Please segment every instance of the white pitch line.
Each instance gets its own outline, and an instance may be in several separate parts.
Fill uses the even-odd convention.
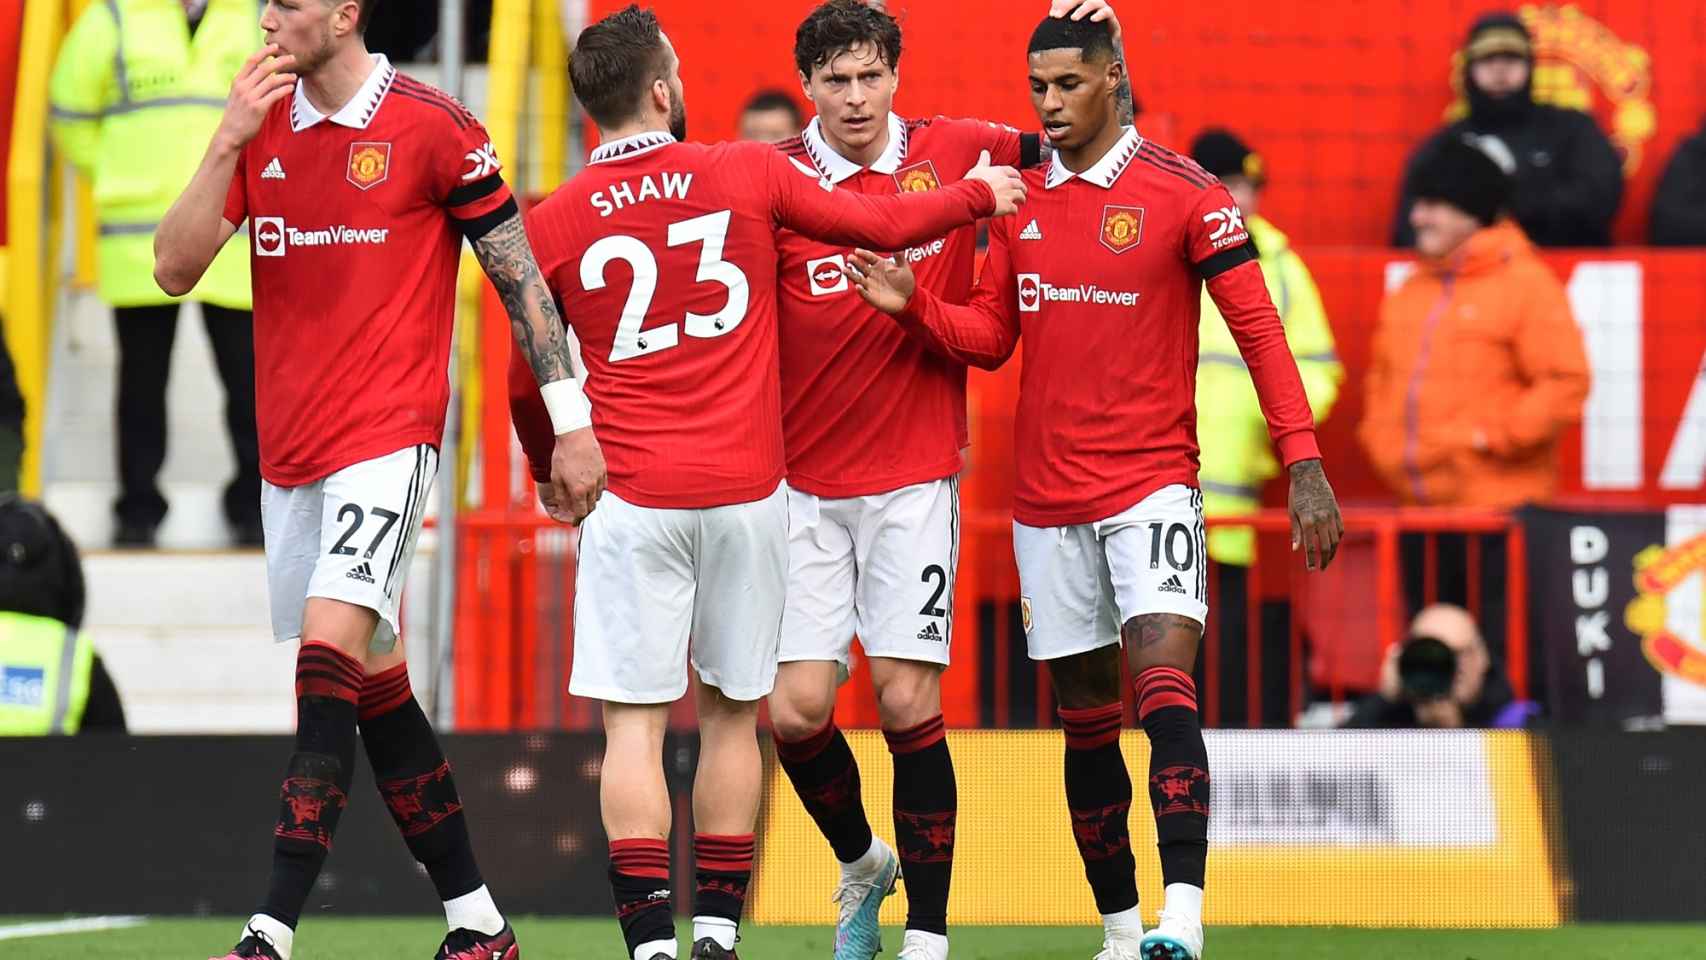
[[[0,926],[0,940],[103,931],[130,928],[145,924],[148,918],[143,916],[100,916],[54,921]]]

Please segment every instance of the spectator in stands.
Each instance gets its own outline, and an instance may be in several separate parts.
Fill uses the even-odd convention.
[[[54,518],[39,504],[10,495],[0,496],[0,736],[32,736],[125,731],[125,720],[119,695],[87,635],[81,632],[85,605],[84,578],[77,550]]]
[[[1503,510],[1550,497],[1557,481],[1556,444],[1561,431],[1580,418],[1590,382],[1584,347],[1561,282],[1538,257],[1517,223],[1499,217],[1511,192],[1511,179],[1487,151],[1498,144],[1452,139],[1436,146],[1412,174],[1415,201],[1410,212],[1420,263],[1417,270],[1382,302],[1366,387],[1365,417],[1359,428],[1361,441],[1378,473],[1405,503]]]
[[[1242,212],[1272,300],[1279,312],[1317,424],[1323,421],[1335,402],[1344,373],[1317,287],[1301,257],[1290,246],[1287,236],[1260,214],[1260,199],[1268,178],[1263,158],[1232,132],[1213,128],[1199,135],[1191,146],[1191,158],[1224,183]],[[1205,515],[1247,515],[1260,509],[1262,486],[1280,473],[1252,380],[1223,317],[1205,291],[1202,301],[1197,399],[1201,486]],[[1282,629],[1262,629],[1263,664],[1246,666],[1242,657],[1229,658],[1222,668],[1222,722],[1287,725],[1289,635]],[[1222,649],[1244,650],[1246,642],[1248,569],[1255,557],[1255,534],[1249,528],[1217,527],[1208,530],[1207,544],[1218,577],[1217,610]],[[1257,669],[1268,683],[1262,699],[1270,716],[1244,719],[1245,669]]]
[[[1483,138],[1440,143],[1413,173],[1416,200],[1410,212],[1420,261],[1415,272],[1382,302],[1365,388],[1365,410],[1358,434],[1376,472],[1405,504],[1501,511],[1550,498],[1557,484],[1557,440],[1566,427],[1579,420],[1590,383],[1584,345],[1561,282],[1539,258],[1515,222],[1500,217],[1512,189],[1508,172],[1514,165],[1499,140]],[[1407,534],[1399,541],[1408,611],[1438,600],[1466,603],[1476,593],[1494,652],[1503,653],[1507,550],[1504,536],[1480,537],[1478,564],[1471,564],[1469,538],[1448,532],[1435,539],[1432,592],[1427,589],[1427,540],[1423,534]],[[1480,582],[1472,587],[1469,572],[1478,565]]]
[[[1435,150],[1468,134],[1499,137],[1509,148],[1516,162],[1512,211],[1533,243],[1543,247],[1609,246],[1611,223],[1619,207],[1624,187],[1621,163],[1612,145],[1589,114],[1534,102],[1532,95],[1534,56],[1530,35],[1520,19],[1508,13],[1494,13],[1475,21],[1463,52],[1462,86],[1469,104],[1469,115],[1437,132],[1418,148],[1408,164],[1393,232],[1393,245],[1408,248],[1416,242],[1409,211],[1417,195],[1416,176]]]
[[[254,0],[111,0],[86,5],[60,50],[51,81],[52,129],[59,150],[92,180],[100,228],[98,255],[100,293],[114,309],[119,358],[116,420],[120,494],[115,505],[115,546],[152,547],[168,506],[156,483],[167,447],[166,390],[180,304],[162,292],[153,279],[153,236],[157,224],[191,177],[221,118],[232,76],[261,43]],[[261,541],[259,460],[254,407],[254,365],[249,264],[245,237],[235,237],[222,251],[190,297],[199,302],[226,394],[225,417],[237,461],[237,474],[225,489],[224,512],[239,545],[258,546]]]
[[[4,333],[5,325],[4,318],[0,315],[0,494],[16,492],[19,488],[22,456],[25,444],[24,432],[25,404],[18,385],[15,368]]]
[[[798,135],[804,127],[804,119],[797,101],[787,93],[778,89],[767,89],[757,93],[744,105],[739,121],[739,139],[772,143],[779,142]]]
[[[1502,671],[1496,668],[1473,616],[1461,607],[1438,603],[1422,610],[1413,620],[1406,640],[1389,648],[1382,668],[1379,691],[1359,702],[1345,726],[1355,728],[1506,728],[1523,726],[1537,711],[1533,703],[1516,700]]]
[[[1665,169],[1653,199],[1649,221],[1650,241],[1654,246],[1706,246],[1706,126],[1680,143]]]

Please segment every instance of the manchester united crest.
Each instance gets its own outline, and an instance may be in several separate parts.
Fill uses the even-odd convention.
[[[376,142],[356,142],[351,144],[347,174],[348,181],[358,188],[365,191],[385,181],[388,177],[391,144]]]
[[[1630,630],[1642,636],[1644,653],[1651,664],[1663,673],[1706,687],[1706,647],[1701,644],[1706,627],[1677,629],[1677,619],[1671,616],[1671,605],[1700,604],[1700,597],[1672,596],[1673,592],[1686,591],[1691,585],[1691,576],[1706,569],[1706,534],[1700,534],[1676,546],[1651,546],[1634,557],[1636,596],[1626,609],[1625,622]]]
[[[935,189],[940,186],[940,181],[931,161],[927,160],[921,163],[899,169],[894,175],[899,189],[903,192],[915,192]]]
[[[1141,243],[1145,208],[1110,205],[1105,207],[1099,242],[1118,255]]]

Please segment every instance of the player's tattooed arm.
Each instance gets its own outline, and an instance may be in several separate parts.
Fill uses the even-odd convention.
[[[1069,17],[1074,20],[1081,20],[1087,17],[1094,22],[1109,21],[1115,57],[1121,68],[1121,79],[1116,89],[1116,114],[1121,124],[1129,126],[1135,122],[1136,104],[1132,89],[1128,62],[1124,52],[1122,28],[1116,14],[1108,0],[1053,0],[1049,14],[1054,17]]]
[[[572,378],[571,355],[564,324],[528,242],[521,216],[517,213],[473,243],[474,252],[497,291],[510,318],[515,341],[538,382],[542,384]]]

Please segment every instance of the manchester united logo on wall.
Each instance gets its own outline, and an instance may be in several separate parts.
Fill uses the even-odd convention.
[[[1669,547],[1653,546],[1642,551],[1634,557],[1636,596],[1625,612],[1625,624],[1642,638],[1643,651],[1651,664],[1662,672],[1706,686],[1706,651],[1671,627],[1670,605],[1683,599],[1670,596],[1697,572],[1706,569],[1706,533],[1678,545]],[[1698,609],[1700,600],[1695,597],[1687,599]]]
[[[391,143],[365,142],[356,142],[351,145],[347,179],[355,186],[365,191],[385,181],[388,177],[389,162],[391,147]]]
[[[1533,97],[1538,102],[1593,114],[1605,128],[1623,160],[1625,175],[1632,175],[1642,163],[1643,147],[1656,133],[1656,112],[1651,97],[1651,58],[1646,50],[1620,39],[1615,33],[1573,5],[1523,5],[1518,14],[1534,39]],[[1462,88],[1462,52],[1453,55],[1452,84],[1456,99],[1447,110],[1447,121],[1459,120],[1469,112]]]

